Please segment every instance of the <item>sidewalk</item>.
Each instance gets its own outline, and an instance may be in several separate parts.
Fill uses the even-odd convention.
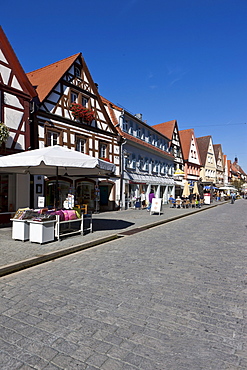
[[[120,211],[105,212],[98,214],[93,214],[93,233],[88,233],[82,236],[79,233],[72,236],[63,237],[61,241],[56,241],[43,244],[32,243],[28,241],[24,242],[12,239],[11,234],[11,227],[0,228],[0,277],[20,270],[29,267],[42,263],[91,247],[96,246],[108,241],[121,237],[133,234],[141,231],[164,223],[218,206],[228,202],[215,202],[209,205],[205,205],[199,209],[195,208],[183,209],[173,209],[168,205],[164,205],[161,214],[151,214],[145,210],[136,210],[132,209]]]

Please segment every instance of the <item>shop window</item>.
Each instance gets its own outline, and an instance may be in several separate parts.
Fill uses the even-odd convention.
[[[88,206],[88,209],[94,209],[95,195],[95,187],[94,183],[90,182],[82,181],[80,181],[76,183],[76,203],[82,205],[84,204]]]
[[[5,175],[0,175],[0,213],[3,212],[7,212],[8,210],[8,175],[7,175],[3,174]]]
[[[66,199],[71,191],[70,192],[71,187],[71,183],[70,181],[60,180],[59,178],[58,183],[58,205],[57,205],[59,208],[63,208],[63,203]],[[55,197],[56,181],[55,179],[53,180],[48,180],[45,185],[46,206],[49,208],[53,208],[55,205]]]

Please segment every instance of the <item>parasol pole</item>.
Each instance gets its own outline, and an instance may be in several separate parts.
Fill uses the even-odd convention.
[[[55,190],[55,207],[57,210],[58,206],[59,197],[58,188],[58,166],[56,166],[56,175]]]

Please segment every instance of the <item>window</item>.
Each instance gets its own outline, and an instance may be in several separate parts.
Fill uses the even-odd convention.
[[[78,103],[78,94],[75,92],[71,91],[71,103],[75,103],[73,102]]]
[[[157,161],[152,161],[152,171],[156,173],[158,172],[158,161],[156,160]]]
[[[53,131],[47,130],[47,136],[46,134],[47,141],[46,139],[47,143],[46,141],[47,146],[53,146],[59,144],[58,142],[59,138],[59,133],[55,131]]]
[[[81,76],[81,72],[79,68],[77,67],[75,67],[74,74],[75,72],[75,76],[80,78]]]
[[[140,138],[141,134],[141,130],[140,127],[137,126],[136,133],[137,138]]]
[[[8,210],[8,175],[6,174],[0,174],[0,212],[7,212]]]
[[[145,140],[145,129],[142,129],[141,138],[143,140]]]
[[[80,137],[76,137],[76,151],[78,151],[82,153],[87,154],[87,139]]]
[[[134,169],[136,168],[136,158],[135,154],[132,154],[132,156],[131,160],[132,158],[131,163],[131,168]]]
[[[123,126],[122,127],[123,131],[128,132],[128,121],[124,119],[123,120]]]
[[[108,158],[108,147],[106,143],[100,143],[99,146],[99,157],[102,158]]]
[[[143,169],[145,171],[149,171],[149,159],[147,158],[145,158],[145,161]]]
[[[130,122],[129,129],[129,134],[132,135],[133,135],[133,124],[134,123]]]
[[[82,106],[87,107],[88,105],[88,99],[84,97],[82,97]]]

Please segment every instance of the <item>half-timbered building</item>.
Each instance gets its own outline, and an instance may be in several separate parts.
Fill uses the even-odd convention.
[[[219,187],[223,186],[224,184],[224,176],[223,157],[223,153],[221,144],[214,144],[213,146],[215,155],[216,167],[216,186]]]
[[[199,150],[201,161],[201,165],[200,176],[204,185],[215,185],[216,183],[216,165],[215,152],[214,150],[212,137],[209,135],[205,136],[196,138],[197,145]]]
[[[174,120],[166,122],[151,126],[160,132],[169,139],[169,147],[170,153],[174,154],[174,171],[175,191],[175,197],[181,195],[182,189],[184,185],[184,162],[179,133],[178,127],[177,120]]]
[[[7,140],[2,140],[2,135],[0,138],[0,156],[8,155],[27,150],[31,147],[31,123],[29,119],[30,111],[30,102],[35,97],[36,93],[25,73],[6,36],[2,28],[0,26],[0,122],[1,128],[7,128],[9,134]],[[0,173],[0,222],[5,223],[9,221],[10,213],[19,207],[29,204],[29,177],[19,174],[7,174]]]
[[[196,139],[194,134],[194,130],[192,129],[188,129],[186,130],[180,130],[179,132],[184,161],[184,167],[185,179],[192,185],[200,179],[200,174],[201,162],[200,155]]]
[[[82,54],[79,53],[27,74],[38,95],[39,103],[33,115],[33,145],[35,149],[57,144],[114,163],[117,169],[115,175],[111,178],[93,178],[89,176],[81,178],[59,178],[60,198],[60,207],[71,192],[74,197],[77,204],[86,204],[89,210],[112,210],[116,208],[116,202],[115,185],[119,178],[119,156],[118,133],[108,115],[98,92],[98,88],[93,80]],[[45,178],[45,187],[44,192],[47,206],[52,206],[54,202],[54,194],[55,178]],[[34,185],[43,184],[43,177],[34,176]],[[100,209],[96,209],[96,200],[100,193]],[[37,189],[42,188],[37,185]],[[35,194],[37,200],[38,194]]]

